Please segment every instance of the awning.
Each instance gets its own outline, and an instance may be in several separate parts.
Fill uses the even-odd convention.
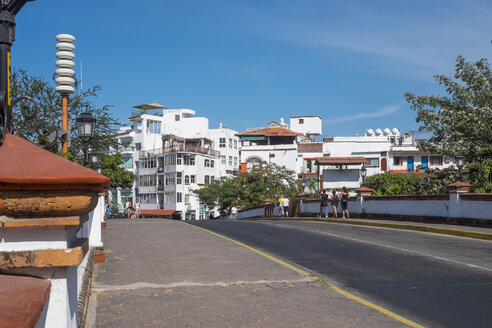
[[[319,165],[353,165],[368,164],[368,160],[365,159],[367,158],[361,157],[318,157],[314,159],[316,159],[316,163]]]
[[[166,106],[156,103],[152,103],[148,104],[144,104],[136,106],[133,107],[139,109],[144,110],[159,109],[163,108],[167,108]]]
[[[245,137],[241,137],[242,140],[265,140],[265,137],[263,136],[249,136]]]

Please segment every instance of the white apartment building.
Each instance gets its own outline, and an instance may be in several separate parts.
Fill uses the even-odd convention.
[[[135,173],[139,178],[131,190],[120,190],[116,191],[119,204],[121,209],[127,196],[133,203],[137,198],[140,200],[143,214],[164,215],[178,217],[182,219],[202,219],[209,215],[213,209],[208,209],[199,203],[199,199],[191,191],[202,187],[221,177],[233,174],[239,170],[238,162],[239,160],[238,139],[235,135],[236,131],[220,126],[215,129],[209,129],[209,120],[204,117],[195,117],[195,111],[188,109],[167,109],[163,106],[158,104],[147,104],[134,107],[140,111],[128,119],[133,123],[131,127],[122,128],[116,137],[124,145],[122,154],[124,161],[123,167]]]

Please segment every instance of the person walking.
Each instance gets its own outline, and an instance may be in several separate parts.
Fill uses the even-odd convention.
[[[318,217],[323,217],[323,214],[327,219],[328,215],[328,194],[326,193],[326,189],[323,189],[321,194],[320,195],[320,209]]]
[[[282,205],[285,218],[286,217],[290,216],[289,215],[289,199],[287,197],[283,197],[282,200]]]
[[[128,198],[127,197],[125,203],[124,207],[125,211],[125,216],[128,218],[130,218],[131,214],[131,209],[132,205]]]
[[[345,219],[346,217],[349,218],[349,213],[347,208],[348,204],[348,200],[350,199],[350,196],[345,186],[342,191],[342,192],[340,196],[342,211],[342,218]]]
[[[332,207],[333,213],[333,217],[336,218],[338,217],[337,213],[337,209],[338,205],[340,199],[339,196],[333,188],[331,192],[330,202]]]
[[[282,216],[280,217],[284,216],[283,203],[283,198],[284,198],[282,194],[279,199],[279,216]]]
[[[141,208],[139,199],[137,197],[137,199],[134,205],[135,211],[135,218],[138,219],[139,219],[140,213],[141,215]]]
[[[231,212],[230,217],[232,220],[236,220],[237,218],[237,210],[236,206],[234,206],[231,208]]]

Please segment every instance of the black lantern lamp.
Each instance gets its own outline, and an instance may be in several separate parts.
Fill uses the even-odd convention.
[[[102,166],[100,163],[100,152],[94,149],[90,151],[88,155],[91,162],[95,170],[99,173],[101,173]]]
[[[459,173],[459,177],[460,181],[462,179],[461,172],[461,171],[464,166],[465,161],[465,157],[461,155],[459,155],[455,157],[455,163],[458,169]]]
[[[80,114],[76,119],[78,126],[78,136],[81,140],[83,144],[84,154],[84,166],[87,166],[88,160],[88,150],[89,142],[94,136],[95,130],[96,120],[91,113],[86,110],[86,112]]]
[[[362,185],[365,186],[365,179],[367,175],[367,169],[366,169],[364,164],[363,163],[360,173],[361,173],[362,181]]]

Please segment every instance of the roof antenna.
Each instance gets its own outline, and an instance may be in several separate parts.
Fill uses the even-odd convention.
[[[337,119],[337,136],[340,136],[340,124],[338,123],[340,123]]]
[[[82,96],[83,92],[83,64],[81,60],[80,65],[80,74],[81,78],[80,83],[80,93]]]

